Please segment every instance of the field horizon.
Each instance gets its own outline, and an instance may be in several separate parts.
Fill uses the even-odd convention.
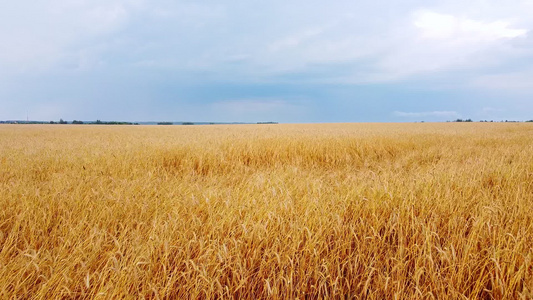
[[[179,126],[31,125],[0,125],[0,298],[151,298],[155,299],[198,298],[262,298],[461,299],[533,299],[533,123],[432,123],[330,123],[308,124]]]

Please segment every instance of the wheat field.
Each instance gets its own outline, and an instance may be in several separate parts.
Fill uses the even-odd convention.
[[[0,298],[39,299],[73,298],[234,299],[360,298],[367,299],[533,299],[533,123],[426,123],[422,124],[324,124],[174,126],[0,125]]]

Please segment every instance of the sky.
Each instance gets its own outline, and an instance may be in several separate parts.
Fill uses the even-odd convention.
[[[339,0],[325,1],[305,0],[224,0],[186,1],[152,0],[19,0],[0,2],[0,120],[60,120],[182,121],[245,122],[273,121],[285,123],[328,122],[385,122],[446,121],[460,118],[478,120],[533,120],[533,0],[423,0],[361,0],[357,1]]]

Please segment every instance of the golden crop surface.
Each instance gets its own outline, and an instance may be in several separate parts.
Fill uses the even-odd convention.
[[[375,299],[439,298],[532,299],[533,291],[533,124],[479,123],[365,124],[182,126],[0,125],[0,298],[250,298],[324,298],[341,297]]]

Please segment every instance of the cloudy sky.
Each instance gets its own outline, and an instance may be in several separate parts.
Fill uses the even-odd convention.
[[[158,120],[176,121],[381,122],[443,121],[459,118],[527,120],[533,118],[533,0],[456,0],[444,1],[400,0],[396,1],[368,0],[353,1],[277,0],[172,1],[165,0],[20,0],[0,2],[0,120],[15,119],[52,120],[62,119],[143,121]]]

